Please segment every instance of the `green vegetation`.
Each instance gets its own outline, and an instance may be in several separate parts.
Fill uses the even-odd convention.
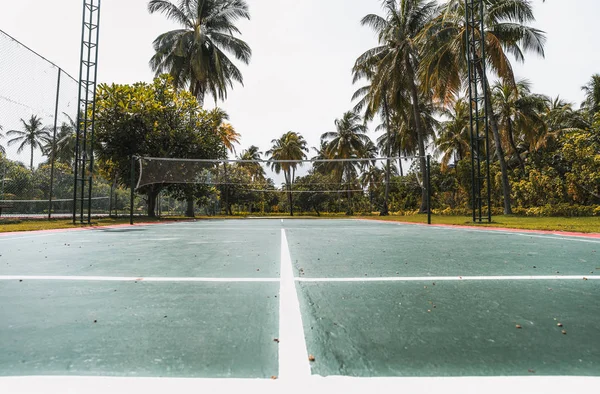
[[[322,134],[319,147],[312,147],[312,159],[321,160],[302,167],[305,172],[298,176],[302,163],[268,163],[275,173],[284,175],[284,184],[278,185],[266,175],[261,159],[302,161],[310,157],[311,150],[302,134],[290,131],[272,140],[272,147],[264,154],[254,145],[236,156],[251,163],[220,163],[235,153],[241,137],[222,109],[207,111],[202,107],[207,93],[216,100],[226,100],[227,90],[244,80],[233,60],[248,64],[252,53],[235,24],[250,17],[246,0],[205,0],[186,4],[152,0],[147,7],[151,13],[161,13],[182,27],[156,37],[151,67],[158,75],[154,82],[129,85],[102,85],[98,87],[95,150],[97,169],[93,197],[112,197],[109,209],[95,201],[97,211],[118,208],[120,213],[127,208],[132,156],[215,160],[216,164],[194,179],[179,183],[160,177],[138,189],[134,211],[152,218],[162,213],[194,215],[293,214],[322,216],[345,214],[349,216],[376,211],[382,216],[426,212],[427,185],[431,183],[431,211],[444,217],[458,213],[468,215],[472,204],[472,176],[469,103],[466,97],[465,14],[464,1],[382,0],[383,15],[365,15],[361,25],[373,29],[379,45],[362,53],[353,64],[353,81],[359,85],[353,96],[354,107],[335,121],[335,129]],[[531,26],[535,19],[532,3],[526,0],[487,0],[484,30],[475,32],[486,37],[490,131],[490,189],[494,214],[514,214],[529,217],[600,216],[600,74],[593,75],[583,88],[585,99],[577,109],[574,104],[533,92],[528,80],[516,80],[510,58],[523,62],[527,53],[544,56],[545,33]],[[56,142],[47,141],[41,120],[33,115],[19,143],[42,151],[50,160],[35,168],[10,160],[0,150],[0,200],[39,200],[41,205],[24,213],[47,213],[46,198],[69,199],[72,194],[73,135],[77,125],[70,119],[62,125]],[[52,192],[49,185],[52,157],[57,171]],[[431,180],[425,166],[425,154],[432,153]],[[394,156],[416,156],[410,160],[374,160]],[[376,123],[374,136],[367,130],[372,121]],[[345,162],[321,162],[328,159],[341,159]]]

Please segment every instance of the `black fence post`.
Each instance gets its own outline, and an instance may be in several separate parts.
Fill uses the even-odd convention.
[[[426,184],[427,190],[427,201],[428,221],[428,225],[432,224],[431,215],[431,157],[429,154],[427,157],[427,186]]]
[[[130,186],[131,190],[130,197],[130,225],[134,224],[134,203],[135,181],[135,159],[136,157],[132,155],[131,160],[131,173]]]

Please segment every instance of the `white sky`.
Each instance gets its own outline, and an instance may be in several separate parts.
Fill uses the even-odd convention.
[[[290,130],[300,132],[308,141],[310,146],[317,146],[322,133],[333,129],[333,121],[353,106],[350,99],[355,88],[351,82],[351,68],[358,55],[376,44],[372,31],[359,25],[360,18],[369,13],[381,13],[380,0],[248,0],[253,20],[239,23],[243,36],[253,49],[253,58],[249,67],[242,67],[246,87],[237,86],[230,92],[228,101],[219,105],[229,112],[233,124],[242,135],[242,145],[238,151],[253,144],[265,151],[269,148],[271,140]],[[561,97],[578,104],[583,100],[580,87],[588,81],[593,73],[600,73],[600,28],[598,24],[600,0],[532,0],[538,21],[535,26],[547,32],[546,60],[536,59],[533,54],[527,56],[526,65],[516,67],[518,75],[532,81],[535,92]],[[160,15],[149,15],[146,8],[148,0],[102,0],[99,82],[132,83],[138,81],[150,81],[153,76],[147,65],[153,53],[151,43],[157,35],[175,27]],[[0,28],[60,66],[74,76],[78,75],[82,0],[1,0]]]

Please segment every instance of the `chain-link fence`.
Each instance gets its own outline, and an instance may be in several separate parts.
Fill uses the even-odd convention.
[[[0,30],[0,215],[4,217],[48,217],[67,216],[73,211],[73,166],[77,125],[78,97],[78,81],[59,67]],[[109,197],[117,194],[111,184],[101,179],[95,179],[92,206],[95,215],[109,214],[112,199],[117,203],[119,199]]]

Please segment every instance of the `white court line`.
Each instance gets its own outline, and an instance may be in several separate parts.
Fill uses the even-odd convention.
[[[311,372],[306,345],[301,313],[295,284],[292,264],[286,236],[285,229],[281,229],[281,269],[279,319],[279,378],[283,380],[297,380],[301,381],[311,377]]]
[[[5,241],[10,241],[20,239],[36,238],[43,237],[54,236],[52,235],[62,234],[66,233],[66,231],[64,232],[57,232],[41,234],[37,234],[25,236],[21,236],[15,237],[9,235],[7,236],[1,236],[0,238],[0,242]]]
[[[353,278],[309,278],[303,277],[294,279],[299,282],[415,282],[432,281],[436,282],[449,281],[532,281],[555,280],[583,281],[584,280],[600,280],[600,276],[445,276],[441,277],[427,276],[422,277],[363,277]]]
[[[213,394],[248,393],[274,394],[341,393],[347,394],[386,393],[492,394],[520,393],[537,394],[562,394],[567,393],[596,394],[600,381],[599,377],[541,376],[488,377],[389,377],[358,378],[354,377],[320,377],[314,376],[301,382],[263,379],[217,379],[195,378],[98,377],[86,376],[20,376],[18,377],[0,377],[0,385],[5,393],[33,393],[56,394],[75,393],[98,394],[126,394],[135,393],[158,394],[169,393],[186,394],[209,393]]]
[[[250,241],[192,241],[194,242],[189,242],[189,244],[233,244],[250,243]]]
[[[0,281],[22,280],[43,281],[87,281],[110,282],[130,282],[134,281],[143,282],[205,282],[232,283],[255,282],[259,283],[272,282],[279,282],[281,278],[213,278],[191,277],[120,277],[98,276],[24,276],[13,275],[9,276],[0,276]]]

